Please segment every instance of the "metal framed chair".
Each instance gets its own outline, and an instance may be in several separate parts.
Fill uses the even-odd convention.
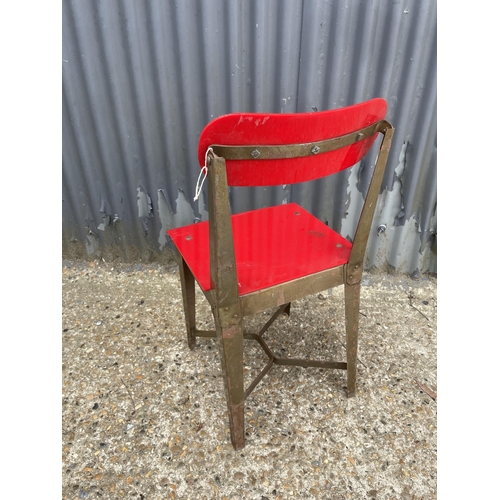
[[[167,231],[179,253],[179,265],[188,342],[191,349],[195,347],[197,337],[217,337],[219,346],[228,409],[232,444],[236,450],[245,445],[244,400],[274,364],[329,368],[347,370],[347,396],[355,395],[360,287],[366,245],[394,131],[393,127],[385,120],[387,105],[383,99],[376,98],[353,106],[321,112],[288,114],[236,113],[219,117],[207,125],[200,136],[198,154],[199,162],[207,177],[209,220]],[[294,202],[231,215],[228,186],[262,186],[292,184],[316,179],[339,172],[359,162],[375,142],[379,133],[383,136],[375,167],[352,244]],[[281,313],[290,314],[291,301],[341,285],[345,288],[346,361],[326,361],[277,357],[261,336]],[[268,363],[252,383],[244,389],[243,339],[253,339],[259,343],[269,358]],[[200,331],[195,326],[195,281],[200,286],[211,306],[215,322],[215,331]],[[258,334],[244,332],[243,317],[275,307],[276,311]]]

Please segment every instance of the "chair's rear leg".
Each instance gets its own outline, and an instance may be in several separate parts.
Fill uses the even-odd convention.
[[[226,311],[215,308],[214,313],[215,324],[221,359],[226,397],[228,408],[231,437],[232,444],[235,450],[243,448],[245,444],[244,411],[244,388],[243,365],[243,330],[242,317],[238,314],[232,314]]]
[[[193,332],[196,326],[195,321],[195,280],[193,275],[183,258],[181,256],[179,264],[180,276],[184,309],[188,343],[190,350],[194,349],[196,342],[196,338]]]
[[[357,352],[358,344],[359,311],[360,299],[360,282],[352,285],[345,283],[345,314],[346,336],[347,360],[347,389],[348,397],[354,396],[356,391]]]
[[[288,303],[286,307],[283,312],[283,314],[285,314],[289,316],[290,316],[291,310],[291,303]]]

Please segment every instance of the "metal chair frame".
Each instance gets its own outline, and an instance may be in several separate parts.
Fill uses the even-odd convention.
[[[360,289],[365,251],[394,131],[393,127],[384,119],[343,136],[315,142],[273,146],[257,144],[240,146],[212,145],[207,164],[210,255],[210,277],[214,287],[204,293],[211,307],[215,322],[215,331],[204,331],[196,329],[195,302],[195,277],[183,257],[179,254],[179,268],[189,349],[194,349],[198,337],[218,338],[229,417],[232,444],[236,450],[245,447],[244,401],[274,364],[347,370],[347,393],[349,397],[355,395],[360,295]],[[238,281],[233,240],[232,219],[226,173],[226,160],[241,160],[286,159],[311,156],[343,148],[378,133],[384,135],[353,241],[349,260],[346,264],[240,296],[238,292]],[[347,361],[325,361],[295,358],[276,357],[263,338],[263,334],[282,313],[290,314],[291,301],[344,284]],[[243,354],[243,339],[256,340],[270,359],[248,388],[244,389]],[[276,311],[258,333],[248,333],[243,331],[243,317],[277,306]]]

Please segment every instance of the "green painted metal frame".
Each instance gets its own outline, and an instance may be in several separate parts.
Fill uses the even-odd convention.
[[[235,146],[213,145],[213,153],[208,154],[208,192],[210,251],[210,270],[213,289],[204,293],[211,306],[215,322],[215,331],[196,330],[195,301],[195,279],[181,255],[179,265],[189,349],[194,349],[197,337],[217,337],[224,378],[224,386],[228,408],[232,444],[235,449],[243,449],[245,442],[244,411],[244,400],[268,372],[273,364],[342,369],[347,371],[347,392],[349,397],[355,395],[359,320],[360,288],[364,257],[369,234],[394,131],[393,127],[384,119],[370,126],[341,137],[305,144],[278,146]],[[322,153],[350,145],[376,133],[383,135],[379,153],[355,234],[350,258],[347,264],[242,296],[238,292],[230,207],[224,159],[249,159],[290,158]],[[290,314],[291,301],[344,284],[347,362],[309,360],[296,358],[280,358],[273,353],[262,336],[272,323],[283,313]],[[257,341],[269,358],[268,363],[245,391],[244,385],[243,364],[243,339],[251,339]],[[242,318],[273,307],[279,308],[257,334],[244,332]]]

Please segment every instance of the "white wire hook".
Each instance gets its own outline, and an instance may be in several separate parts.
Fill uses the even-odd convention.
[[[207,162],[209,153],[210,151],[213,155],[214,154],[213,150],[210,146],[206,151],[205,156],[205,164],[201,169],[200,173],[198,177],[196,186],[195,191],[195,196],[193,200],[194,201],[196,201],[201,193],[202,188],[206,178],[207,178],[208,172]],[[204,175],[203,180],[202,178],[201,183],[200,185],[200,180],[202,175]]]

